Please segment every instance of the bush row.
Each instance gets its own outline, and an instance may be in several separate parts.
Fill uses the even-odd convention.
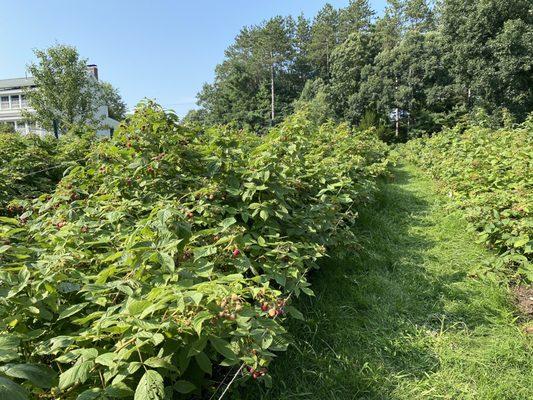
[[[34,198],[43,193],[51,191],[60,180],[64,171],[77,160],[83,158],[94,138],[94,134],[87,134],[80,136],[73,134],[62,137],[58,140],[50,136],[42,137],[35,135],[21,135],[17,133],[0,133],[0,216],[16,212],[21,205],[21,200]],[[12,200],[17,200],[12,204]]]
[[[289,316],[303,318],[300,312],[289,304],[292,297],[312,293],[305,275],[330,248],[352,251],[357,242],[350,228],[360,206],[372,199],[376,177],[387,171],[386,147],[371,131],[355,134],[345,126],[313,126],[303,113],[294,116],[264,136],[228,128],[193,129],[178,125],[176,118],[152,103],[139,107],[133,116],[123,123],[112,140],[94,144],[84,164],[71,168],[52,194],[40,197],[17,218],[1,217],[0,234],[0,313],[1,317],[0,354],[0,391],[14,399],[37,398],[70,399],[180,399],[210,391],[225,367],[245,365],[245,379],[270,380],[267,369],[276,352],[287,348],[282,321]]]
[[[405,147],[405,153],[409,159],[420,166],[438,181],[441,190],[452,198],[458,205],[466,210],[467,216],[479,234],[480,240],[500,253],[502,262],[529,280],[533,280],[531,261],[533,250],[533,119],[529,118],[524,124],[514,127],[495,130],[478,126],[460,127],[449,129],[431,138],[424,138],[411,141]]]

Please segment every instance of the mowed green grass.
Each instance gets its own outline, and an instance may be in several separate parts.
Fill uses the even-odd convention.
[[[383,184],[382,191],[373,207],[361,212],[358,230],[364,250],[360,254],[341,260],[329,260],[311,278],[316,297],[298,301],[297,305],[306,317],[306,322],[292,321],[288,328],[295,344],[272,364],[273,387],[269,389],[257,384],[236,389],[228,398],[251,399],[318,399],[322,400],[353,399],[533,399],[533,340],[523,332],[524,322],[519,319],[507,285],[469,278],[469,271],[484,262],[489,262],[494,256],[475,242],[475,237],[458,211],[450,213],[446,199],[435,194],[433,183],[411,167],[398,168],[394,182]]]

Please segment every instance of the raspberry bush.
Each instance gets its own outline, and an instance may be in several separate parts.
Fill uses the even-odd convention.
[[[70,168],[51,195],[41,195],[19,217],[0,217],[0,312],[2,319],[0,342],[0,392],[11,399],[179,399],[210,390],[212,379],[226,367],[244,364],[249,377],[269,382],[268,366],[277,352],[286,349],[283,322],[287,317],[303,318],[300,312],[290,304],[290,299],[302,294],[313,295],[305,276],[332,249],[349,251],[356,240],[350,228],[359,207],[370,200],[376,189],[375,179],[387,170],[387,147],[370,132],[353,134],[346,126],[324,125],[316,128],[302,113],[294,116],[262,137],[245,131],[219,127],[202,130],[179,126],[176,117],[153,104],[145,104],[123,123],[112,140],[94,143],[83,164]]]
[[[440,189],[451,197],[456,203],[467,212],[467,216],[478,233],[480,240],[500,253],[504,270],[512,271],[529,280],[533,280],[533,269],[531,265],[533,250],[533,220],[532,216],[533,204],[533,167],[532,163],[533,145],[533,121],[530,117],[526,122],[513,128],[504,128],[497,130],[476,126],[464,128],[460,126],[445,131],[431,138],[419,139],[409,142],[405,149],[406,156],[425,170],[439,182]]]
[[[52,190],[59,181],[67,168],[76,164],[76,160],[83,159],[95,137],[94,133],[86,133],[79,135],[73,133],[64,136],[57,140],[50,136],[42,138],[36,135],[21,135],[17,133],[0,133],[0,215],[20,213],[25,204],[24,200],[33,198]]]

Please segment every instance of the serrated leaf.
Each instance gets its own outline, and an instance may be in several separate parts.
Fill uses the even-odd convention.
[[[207,245],[209,246],[205,246],[194,249],[193,253],[194,255],[194,259],[195,261],[201,258],[216,254],[217,253],[217,249],[216,247],[212,245]]]
[[[83,309],[89,304],[88,302],[84,302],[84,303],[75,304],[71,306],[68,307],[62,311],[58,317],[58,320],[60,320],[71,316],[75,314]]]
[[[19,339],[13,336],[9,335],[2,335],[0,338],[0,362],[6,362],[14,360],[20,358],[17,350],[19,345],[20,341]]]
[[[14,218],[0,216],[0,222],[4,223],[18,226],[20,223],[20,221]]]
[[[118,383],[114,383],[111,385],[106,387],[105,392],[106,395],[112,398],[130,398],[134,395],[134,391],[130,388],[123,382],[116,382]]]
[[[128,311],[130,315],[134,315],[134,316],[142,313],[145,309],[151,305],[152,305],[152,302],[148,300],[133,300],[128,306]]]
[[[165,395],[164,388],[164,384],[162,376],[155,370],[147,370],[140,380],[135,391],[134,400],[163,400]]]
[[[528,243],[529,242],[529,238],[526,234],[526,236],[522,236],[516,239],[516,240],[514,243],[514,247],[517,248],[521,247]]]
[[[192,323],[193,328],[199,336],[201,335],[202,327],[203,322],[206,320],[211,318],[212,316],[211,312],[207,311],[203,311],[199,313],[193,318]]]
[[[225,219],[220,223],[220,225],[223,229],[221,230],[224,231],[228,229],[228,228],[236,223],[236,219],[234,217],[230,217]]]
[[[178,369],[171,364],[166,359],[159,357],[150,357],[143,362],[143,364],[152,368],[163,368],[167,370],[172,370],[176,371]]]
[[[29,400],[28,393],[23,387],[8,379],[0,376],[0,399],[4,400]]]
[[[229,343],[225,340],[220,338],[212,337],[210,341],[214,348],[222,355],[228,359],[233,360],[237,358]]]
[[[99,355],[95,360],[95,363],[106,366],[110,368],[113,368],[116,364],[114,360],[115,360],[117,356],[115,353],[110,352]]]
[[[91,400],[102,399],[102,389],[98,388],[92,388],[87,390],[86,390],[81,393],[77,396],[76,400]]]
[[[67,370],[62,373],[59,378],[59,388],[62,390],[66,389],[76,384],[80,384],[85,382],[88,378],[90,372],[94,365],[94,361],[85,361],[75,364],[74,366]]]
[[[42,388],[49,388],[51,387],[56,376],[56,373],[50,368],[44,365],[26,364],[8,364],[0,367],[0,371],[6,375],[15,378],[24,379],[31,382],[36,386]]]
[[[174,272],[175,270],[175,265],[174,258],[168,254],[164,253],[159,253],[159,256],[161,260],[161,265],[169,272]]]

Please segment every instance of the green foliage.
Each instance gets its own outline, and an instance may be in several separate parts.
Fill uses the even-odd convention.
[[[514,128],[509,127],[496,130],[479,126],[457,127],[447,130],[429,139],[417,139],[406,144],[405,154],[439,181],[443,191],[456,201],[458,205],[466,209],[468,217],[478,232],[480,240],[501,253],[503,262],[507,265],[516,267],[517,272],[529,280],[533,280],[533,271],[531,265],[531,259],[533,252],[533,219],[531,159],[533,152],[533,125],[531,118],[521,125]]]
[[[207,388],[212,373],[216,379],[221,367],[243,363],[261,373],[251,375],[267,382],[266,369],[276,352],[286,349],[283,322],[287,316],[301,317],[301,313],[289,305],[290,298],[312,293],[305,275],[332,247],[350,251],[358,245],[350,228],[360,206],[370,200],[375,190],[374,178],[385,172],[387,147],[372,134],[351,132],[346,126],[329,124],[317,128],[302,114],[295,115],[262,137],[232,128],[191,129],[177,124],[177,117],[152,104],[144,104],[122,124],[111,141],[95,142],[84,164],[71,168],[50,197],[40,196],[20,219],[2,218],[0,226],[1,300],[0,359],[3,387],[25,400],[29,395],[59,399],[168,399]],[[7,374],[13,368],[35,372]],[[49,375],[45,389],[40,376]]]
[[[307,81],[298,100],[294,104],[295,112],[306,111],[311,121],[315,124],[320,125],[334,118],[333,110],[331,110],[330,103],[328,99],[328,95],[326,92],[326,86],[321,78]]]
[[[450,69],[462,98],[461,100],[468,108],[477,106],[482,107],[490,112],[503,107],[508,109],[522,121],[533,108],[533,76],[530,71],[533,60],[533,31],[531,2],[527,0],[444,0],[441,9],[440,26],[447,56],[450,61]]]
[[[64,171],[70,166],[76,165],[76,161],[81,161],[90,145],[95,139],[94,134],[86,133],[80,136],[71,134],[62,136],[58,139],[48,136],[42,138],[36,135],[21,135],[17,133],[0,133],[0,215],[6,213],[19,214],[23,207],[20,200],[28,199],[39,196],[43,193],[51,191],[62,176]],[[17,200],[14,204],[8,205],[13,200]]]
[[[14,124],[12,124],[3,122],[1,123],[0,124],[0,134],[13,133],[15,133],[15,129]]]
[[[360,121],[366,110],[369,106],[364,94],[360,93],[362,82],[362,74],[368,74],[368,65],[372,63],[378,52],[379,48],[374,41],[375,38],[370,34],[366,32],[361,33],[355,32],[348,37],[342,44],[335,48],[332,54],[332,63],[330,84],[328,88],[330,95],[329,101],[337,116],[352,123]]]
[[[98,122],[95,116],[100,103],[100,88],[97,80],[90,76],[87,70],[87,60],[81,58],[76,48],[65,45],[57,45],[43,50],[35,50],[35,55],[38,59],[38,63],[33,63],[28,66],[28,71],[34,78],[35,87],[27,90],[26,95],[30,105],[35,112],[26,113],[26,119],[37,122],[43,129],[54,133],[54,121],[62,134],[77,126],[91,125],[96,126]]]
[[[247,126],[256,129],[264,128],[274,123],[279,123],[292,112],[292,101],[298,96],[305,81],[306,76],[299,73],[299,68],[306,69],[306,63],[296,58],[296,51],[300,48],[305,32],[300,31],[305,21],[297,23],[291,18],[274,17],[258,25],[243,28],[231,46],[225,51],[226,58],[215,70],[215,80],[213,84],[206,84],[198,95],[198,103],[207,111],[203,115],[195,113],[202,116],[207,124],[236,123],[241,127]]]
[[[533,107],[532,99],[533,31],[531,6],[527,0],[445,0],[438,2],[423,0],[389,0],[382,16],[376,18],[367,0],[351,0],[345,8],[335,9],[330,3],[322,7],[311,22],[300,15],[296,23],[292,18],[275,17],[257,26],[243,29],[226,52],[226,58],[216,69],[214,83],[205,85],[198,98],[202,111],[192,114],[210,124],[235,122],[241,126],[263,128],[280,122],[296,108],[323,111],[338,120],[358,125],[367,111],[376,112],[380,120],[395,128],[395,142],[439,131],[444,127],[453,127],[464,115],[473,114],[478,106],[492,115],[505,107],[517,121],[523,121]],[[303,105],[309,83],[321,82],[323,89],[315,92],[317,98],[307,98],[310,107]],[[271,102],[278,117],[271,118]]]
[[[120,121],[125,118],[127,108],[125,103],[121,97],[119,91],[109,83],[100,81],[102,82],[99,82],[100,88],[101,103],[106,105],[108,108],[108,114],[110,118]]]
[[[279,357],[269,370],[275,384],[270,389],[260,385],[247,385],[240,390],[242,400],[332,399],[401,400],[455,399],[468,400],[491,399],[521,400],[533,397],[533,379],[532,336],[523,333],[531,323],[527,318],[517,318],[517,310],[508,286],[499,279],[491,280],[474,278],[471,271],[478,265],[493,261],[497,255],[475,242],[475,235],[466,229],[463,210],[450,210],[450,201],[444,196],[435,194],[435,182],[412,165],[393,169],[394,180],[383,182],[375,202],[360,210],[360,216],[355,226],[363,250],[344,259],[334,257],[321,261],[321,269],[312,276],[315,297],[305,297],[296,302],[306,317],[305,321],[292,320],[287,322],[287,330],[294,339],[294,347]]]
[[[382,140],[386,142],[390,142],[393,140],[393,136],[394,132],[388,127],[387,121],[380,120],[377,113],[367,110],[361,119],[360,123],[356,126],[359,131],[375,131],[375,134]]]

